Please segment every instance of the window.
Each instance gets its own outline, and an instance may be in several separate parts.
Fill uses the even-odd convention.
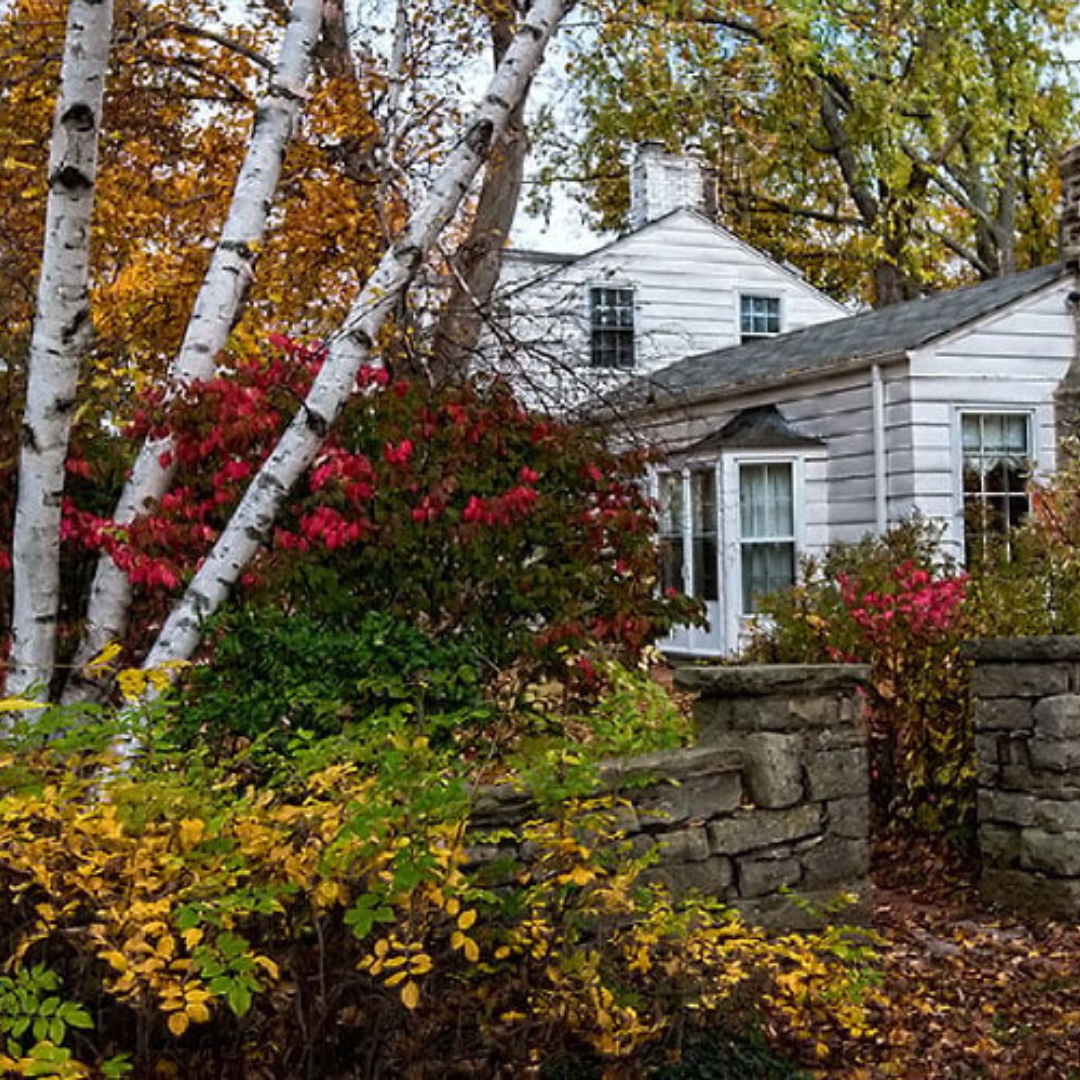
[[[659,474],[659,524],[660,584],[662,590],[673,588],[704,601],[719,601],[719,593],[717,479],[715,467],[699,468],[687,472],[663,472]]]
[[[740,298],[740,325],[741,339],[743,343],[761,338],[779,334],[781,329],[780,310],[780,297],[743,294]]]
[[[1030,463],[1029,417],[1024,414],[965,413],[961,415],[962,484],[965,550],[968,561],[984,553],[993,543],[1007,543],[1008,532],[1022,521],[1030,507],[1027,485]]]
[[[632,369],[635,364],[634,320],[634,293],[632,288],[622,287],[594,286],[590,288],[591,366],[600,368]]]
[[[684,547],[683,482],[681,472],[665,472],[659,474],[659,526],[660,586],[663,591],[673,589],[681,593],[687,588],[684,579]]]
[[[740,553],[741,561],[741,612],[749,616],[758,610],[758,600],[762,595],[793,585],[795,577],[795,517],[792,464],[788,462],[742,464],[739,468]]]
[[[705,601],[717,601],[719,597],[719,580],[717,534],[717,493],[715,468],[693,470],[690,474],[692,567],[693,573],[692,596]]]

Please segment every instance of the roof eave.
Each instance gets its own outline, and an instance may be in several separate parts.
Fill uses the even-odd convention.
[[[853,358],[762,379],[726,384],[694,392],[665,394],[664,400],[645,401],[631,405],[612,405],[610,409],[632,416],[650,412],[702,405],[744,394],[784,387],[802,385],[836,375],[910,360],[909,350],[899,350]]]

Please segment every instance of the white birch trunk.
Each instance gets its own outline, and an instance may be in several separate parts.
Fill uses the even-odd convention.
[[[14,576],[11,658],[6,683],[7,694],[45,698],[53,675],[59,591],[59,533],[65,465],[80,364],[90,327],[89,290],[90,227],[95,193],[98,141],[113,22],[112,0],[73,0],[69,3],[59,97],[51,136],[44,245],[28,364],[12,549]]]
[[[369,355],[380,328],[462,200],[495,140],[501,135],[516,104],[522,99],[541,61],[548,41],[574,0],[535,0],[500,64],[485,95],[402,237],[389,249],[361,293],[340,330],[328,342],[328,356],[303,405],[252,482],[214,548],[167,619],[143,666],[149,669],[171,661],[190,659],[202,637],[204,620],[219,608],[234,583],[264,542],[287,494],[311,463],[355,387],[357,373]]]
[[[168,372],[171,390],[215,377],[215,357],[224,347],[239,314],[252,279],[259,246],[266,233],[269,210],[279,182],[283,159],[303,100],[322,20],[322,0],[294,0],[274,71],[257,107],[251,136],[223,229],[195,302],[182,345]],[[88,603],[85,628],[64,698],[69,701],[90,695],[96,686],[93,679],[81,674],[84,665],[112,641],[125,635],[132,593],[127,577],[106,554],[99,560]],[[144,442],[114,511],[113,519],[124,525],[151,508],[167,492],[175,469],[161,464],[161,457],[172,449],[171,437]]]

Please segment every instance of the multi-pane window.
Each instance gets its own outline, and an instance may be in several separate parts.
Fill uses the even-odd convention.
[[[662,472],[658,478],[658,502],[659,533],[658,540],[660,563],[660,586],[663,591],[673,589],[681,593],[686,591],[684,576],[684,517],[683,480],[680,472]]]
[[[634,293],[632,288],[612,286],[592,286],[589,291],[590,307],[591,366],[601,368],[632,369],[635,363],[634,314]]]
[[[659,473],[659,514],[660,585],[663,590],[673,588],[704,601],[719,601],[719,592],[717,484],[715,467],[691,469],[686,476],[680,471]]]
[[[1010,530],[1021,522],[1029,510],[1028,480],[1031,454],[1028,416],[1024,414],[968,413],[961,415],[962,478],[965,550],[968,560],[984,554],[992,544],[1006,542]]]
[[[690,518],[692,553],[692,596],[704,601],[717,601],[719,597],[719,580],[717,532],[717,492],[715,468],[694,469],[690,474],[691,513]]]
[[[741,612],[748,615],[756,613],[760,596],[793,585],[795,577],[795,518],[792,463],[788,462],[741,464],[739,471],[740,546],[741,566]]]
[[[740,325],[741,341],[745,342],[779,334],[781,329],[780,306],[780,298],[773,296],[751,295],[741,295],[740,300]]]

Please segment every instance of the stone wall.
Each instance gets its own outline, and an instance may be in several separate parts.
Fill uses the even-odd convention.
[[[695,747],[605,763],[600,770],[604,788],[624,801],[618,824],[638,848],[656,846],[660,862],[647,872],[679,893],[694,889],[732,902],[755,921],[792,927],[812,924],[815,918],[785,894],[787,890],[820,906],[844,892],[864,898],[869,865],[869,780],[866,738],[858,689],[867,669],[850,666],[785,666],[685,668],[676,674],[677,686],[697,693],[694,711],[699,731]],[[527,795],[504,785],[477,792],[472,827],[502,836],[497,843],[474,847],[475,858],[529,857],[507,833],[535,812]],[[847,921],[857,916],[849,911],[840,916]]]
[[[982,870],[982,889],[987,898],[1020,912],[1072,918],[1080,917],[1080,636],[984,640],[972,645],[975,739],[978,770],[977,813]]]

